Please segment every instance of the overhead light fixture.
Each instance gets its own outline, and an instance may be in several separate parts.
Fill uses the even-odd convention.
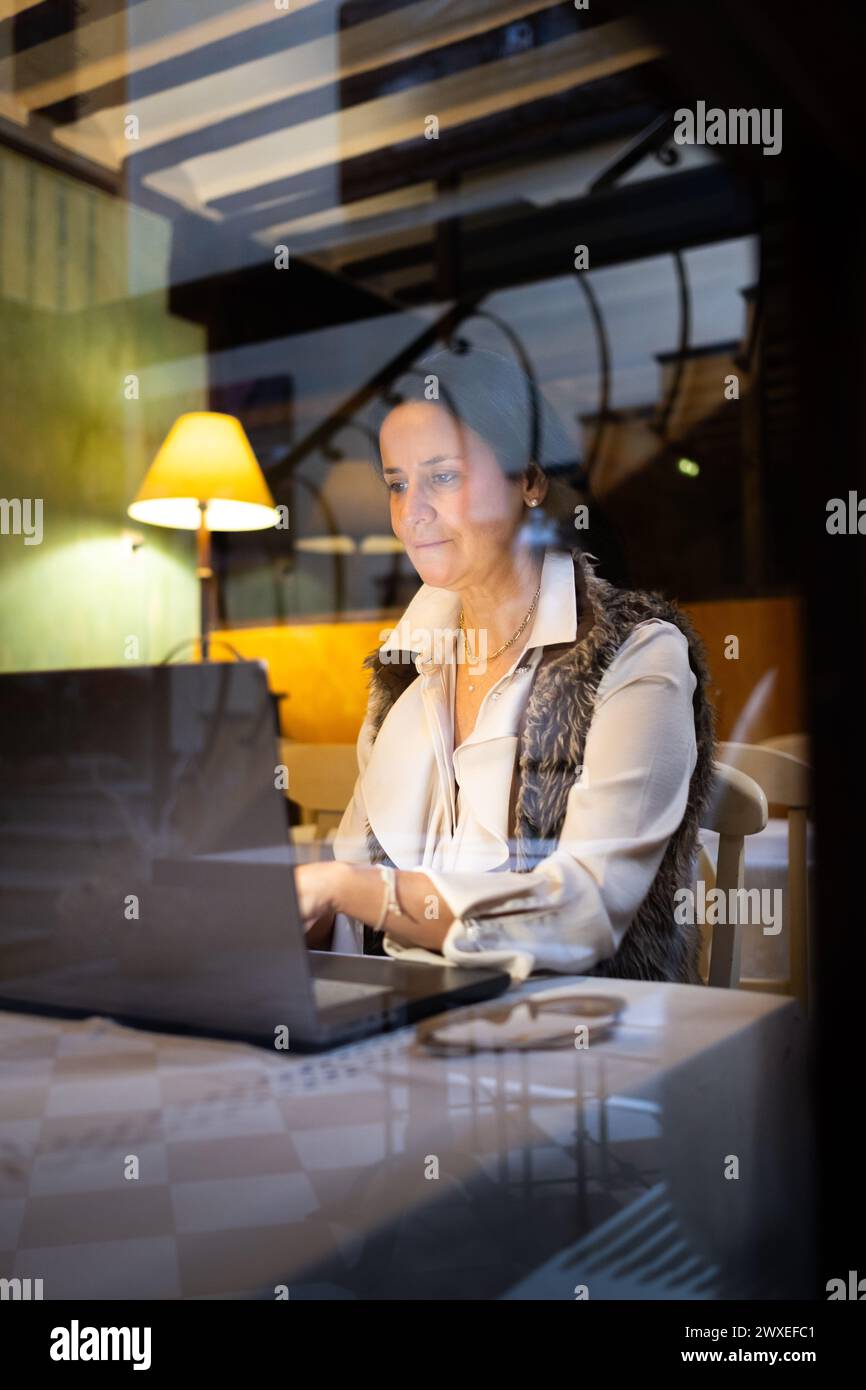
[[[309,553],[339,555],[376,555],[402,553],[405,548],[390,530],[390,513],[386,489],[369,462],[359,458],[344,458],[338,450],[332,450],[330,463],[322,487],[316,487],[307,476],[300,475],[308,486],[308,495],[299,497],[294,514],[300,519],[297,529],[301,533],[294,542],[295,549]]]

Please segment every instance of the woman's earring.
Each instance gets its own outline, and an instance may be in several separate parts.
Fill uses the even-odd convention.
[[[530,498],[532,499],[528,499],[527,505],[531,507],[535,507],[539,505],[539,499],[535,498]]]

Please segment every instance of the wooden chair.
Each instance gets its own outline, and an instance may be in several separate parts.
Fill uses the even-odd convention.
[[[794,733],[774,737],[761,741],[758,747],[769,748],[791,755],[809,766],[811,763],[810,740],[806,733]]]
[[[768,805],[766,796],[758,783],[743,772],[717,760],[714,764],[714,786],[710,806],[702,819],[701,828],[719,833],[717,861],[714,869],[704,847],[700,850],[698,874],[706,882],[708,891],[712,886],[724,892],[729,903],[732,890],[744,888],[744,836],[761,832],[768,822]],[[736,988],[740,982],[741,928],[739,922],[702,926],[701,976],[710,987]]]
[[[788,837],[788,867],[785,897],[785,922],[788,930],[790,979],[778,982],[782,992],[795,994],[805,1011],[809,1005],[811,964],[808,934],[807,812],[812,794],[809,763],[778,746],[782,740],[771,740],[764,744],[722,743],[717,748],[718,760],[743,772],[759,784],[769,804],[783,809],[787,815]],[[770,991],[774,982],[757,979],[745,979],[740,982],[743,988]],[[803,748],[803,735],[784,736],[784,745]]]
[[[280,743],[280,757],[288,772],[287,796],[300,807],[303,819],[301,825],[293,827],[292,838],[298,843],[325,839],[329,831],[337,827],[352,797],[358,774],[356,744],[311,744],[282,739]]]

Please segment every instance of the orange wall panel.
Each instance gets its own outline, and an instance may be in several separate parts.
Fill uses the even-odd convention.
[[[282,735],[301,742],[355,742],[365,712],[369,672],[361,666],[365,657],[380,643],[382,631],[390,626],[386,619],[360,622],[285,625],[223,630],[213,636],[226,640],[245,658],[267,661],[271,689],[286,696],[280,704]],[[217,648],[214,654],[218,659],[224,654]]]
[[[755,743],[784,733],[807,732],[802,649],[803,620],[801,602],[793,596],[690,604],[683,605],[705,643],[712,679],[712,698],[717,710],[719,739]],[[737,659],[726,659],[725,652],[730,636],[738,638],[739,652]]]
[[[774,735],[805,731],[801,605],[794,597],[684,604],[706,646],[712,678],[712,697],[717,709],[719,738],[755,742]],[[288,696],[280,703],[283,735],[304,742],[354,742],[365,712],[369,674],[362,666],[363,658],[378,645],[392,618],[357,622],[285,625],[232,629],[217,633],[248,659],[264,659],[269,665],[271,688]],[[725,658],[729,637],[739,639],[738,659]]]

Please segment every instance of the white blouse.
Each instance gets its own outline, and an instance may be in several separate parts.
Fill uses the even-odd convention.
[[[392,706],[374,742],[368,712],[357,741],[359,778],[334,840],[335,858],[369,864],[365,832],[367,822],[396,867],[424,871],[432,881],[429,916],[437,915],[437,896],[455,915],[439,954],[384,939],[384,949],[393,957],[475,966],[495,964],[521,979],[535,968],[580,974],[614,953],[653,882],[669,839],[681,823],[697,755],[692,700],[696,679],[689,664],[687,640],[676,626],[656,619],[639,624],[615,655],[599,684],[582,767],[571,788],[558,846],[530,872],[512,872],[507,820],[519,722],[544,645],[576,639],[577,619],[572,560],[567,552],[546,552],[538,602],[527,645],[508,670],[486,693],[470,735],[454,748],[456,632],[460,603],[455,593],[423,585],[379,651],[384,661],[392,651],[418,650],[417,677]],[[364,947],[360,921],[337,914],[332,950],[358,954]]]

